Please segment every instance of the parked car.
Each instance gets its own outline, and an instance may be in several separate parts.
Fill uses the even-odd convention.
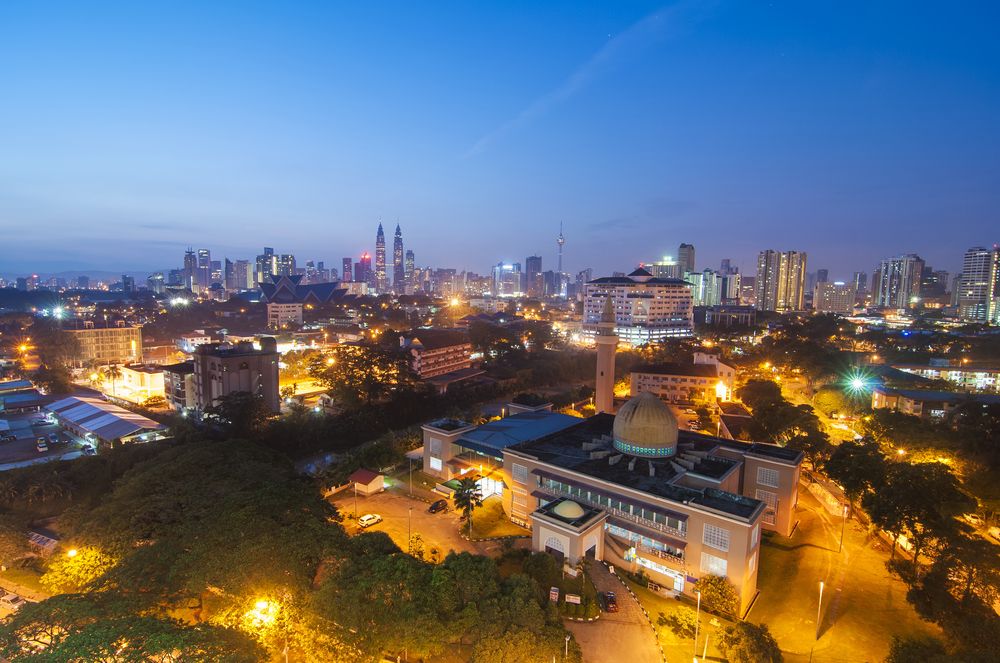
[[[608,612],[618,612],[618,608],[616,594],[613,592],[604,592],[604,600],[605,610]]]
[[[36,442],[36,447],[37,451],[41,453],[48,451],[48,445],[46,439],[43,437],[39,437]]]
[[[448,503],[446,499],[439,499],[431,504],[427,511],[430,513],[437,513],[442,511],[446,511],[448,507]]]
[[[58,434],[53,432],[48,435],[48,440],[52,445],[56,445],[60,444],[60,438]]]
[[[81,453],[86,456],[91,456],[96,455],[97,451],[93,446],[83,445],[81,448]]]
[[[359,527],[366,528],[374,525],[382,521],[382,517],[377,514],[366,514],[359,517],[358,521]]]
[[[26,603],[25,599],[15,594],[9,593],[1,597],[0,598],[0,606],[1,606],[13,612],[18,610]]]
[[[16,441],[16,436],[10,433],[2,433],[0,436],[0,443],[3,443]]]
[[[686,408],[684,411],[685,414],[691,415],[695,415],[697,414],[696,410],[690,408]]]

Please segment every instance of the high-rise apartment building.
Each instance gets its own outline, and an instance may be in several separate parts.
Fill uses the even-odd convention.
[[[235,282],[234,287],[237,290],[245,290],[254,288],[254,272],[249,260],[236,260],[234,267],[234,278]]]
[[[963,260],[962,275],[959,282],[958,305],[959,317],[964,321],[985,323],[990,322],[1000,322],[997,318],[1000,295],[1000,248],[971,247],[966,253]]]
[[[349,256],[342,259],[342,281],[347,282],[353,282],[353,275],[352,260]]]
[[[825,281],[815,283],[813,298],[813,306],[817,313],[833,313],[848,315],[853,312],[856,296],[854,285],[841,282],[831,282]]]
[[[689,272],[684,275],[684,280],[691,285],[692,302],[694,306],[715,306],[721,303],[722,294],[721,290],[722,280],[719,274],[710,269],[706,269],[701,272]]]
[[[295,256],[291,254],[282,254],[275,257],[274,266],[274,270],[272,274],[280,276],[292,276],[296,274],[296,263]]]
[[[256,257],[255,283],[255,287],[259,287],[260,284],[268,281],[270,276],[276,273],[276,257],[274,253],[274,249],[270,247],[264,247],[264,252]]]
[[[397,223],[394,236],[393,253],[393,291],[397,294],[405,294],[405,277],[404,254],[403,242],[400,225]]]
[[[374,286],[377,293],[381,294],[388,291],[388,280],[386,268],[386,249],[385,238],[383,228],[380,222],[377,231],[376,242],[375,265],[375,281]]]
[[[925,261],[915,254],[907,254],[881,261],[873,276],[874,301],[873,305],[880,308],[899,309],[910,308],[919,302],[920,285]]]
[[[525,260],[525,280],[524,289],[529,297],[540,297],[543,293],[542,266],[542,260],[541,256],[528,256]]]
[[[805,279],[807,259],[806,253],[797,251],[777,252],[770,249],[759,253],[755,283],[755,305],[758,310],[776,311],[780,312],[802,310],[804,306]]]
[[[695,272],[695,248],[693,244],[681,243],[678,249],[678,257],[677,261],[680,267],[681,273],[690,272]]]

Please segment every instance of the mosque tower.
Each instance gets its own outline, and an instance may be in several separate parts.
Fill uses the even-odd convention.
[[[613,414],[614,408],[615,354],[619,338],[615,331],[616,320],[613,304],[613,293],[609,292],[606,298],[598,327],[596,339],[597,349],[595,408],[597,413],[606,413]]]

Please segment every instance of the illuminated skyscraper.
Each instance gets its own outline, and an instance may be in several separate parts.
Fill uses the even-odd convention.
[[[1000,254],[1000,248],[973,247],[968,250],[964,257],[958,295],[959,318],[967,321],[984,323],[997,322],[1000,305]]]
[[[374,274],[375,278],[374,286],[377,293],[381,294],[388,291],[388,283],[386,267],[386,249],[384,231],[381,223],[379,222],[376,239],[375,268]]]
[[[193,292],[197,291],[198,287],[197,278],[197,257],[193,249],[189,247],[185,252],[183,266],[183,286]]]
[[[893,309],[903,309],[911,307],[919,302],[919,293],[924,263],[920,257],[914,254],[909,254],[882,261],[873,276],[873,283],[875,296],[873,304],[877,307]]]
[[[353,281],[353,277],[352,260],[349,256],[342,259],[342,281],[347,282]]]
[[[211,254],[209,249],[199,249],[197,253],[197,283],[200,288],[207,289],[211,282]]]
[[[405,294],[412,294],[416,289],[415,276],[414,278],[415,258],[413,250],[407,250],[405,253],[404,270]]]
[[[524,289],[529,297],[541,297],[543,292],[542,271],[542,258],[539,256],[528,256],[525,261],[525,282]]]
[[[794,251],[782,252],[767,250],[759,254],[755,284],[756,288],[755,298],[757,309],[777,312],[802,310],[804,305],[805,276],[807,255],[803,252]]]
[[[393,289],[396,294],[405,294],[405,276],[403,243],[401,231],[399,224],[397,223],[394,236],[393,255]]]
[[[371,266],[371,257],[369,253],[364,252],[355,266],[354,277],[354,282],[366,283],[370,287],[374,287],[374,273]]]
[[[695,271],[695,247],[691,244],[683,243],[679,245],[678,252],[678,257],[677,261],[679,265],[681,273]]]

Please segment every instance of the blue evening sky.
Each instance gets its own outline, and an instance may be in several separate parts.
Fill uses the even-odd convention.
[[[539,252],[553,269],[559,221],[566,225],[566,272],[591,266],[600,274],[675,252],[680,241],[696,244],[699,269],[729,256],[749,273],[758,250],[807,250],[810,271],[826,266],[839,279],[895,253],[918,252],[936,267],[955,270],[966,247],[1000,241],[1000,46],[997,3],[739,1],[656,3],[427,2],[11,2],[0,4],[0,273],[70,269],[149,270],[178,266],[185,246],[209,247],[215,257],[250,258],[264,245],[339,267],[341,257],[373,250],[375,226],[381,216],[390,235],[398,219],[419,264],[487,271],[490,265]]]

